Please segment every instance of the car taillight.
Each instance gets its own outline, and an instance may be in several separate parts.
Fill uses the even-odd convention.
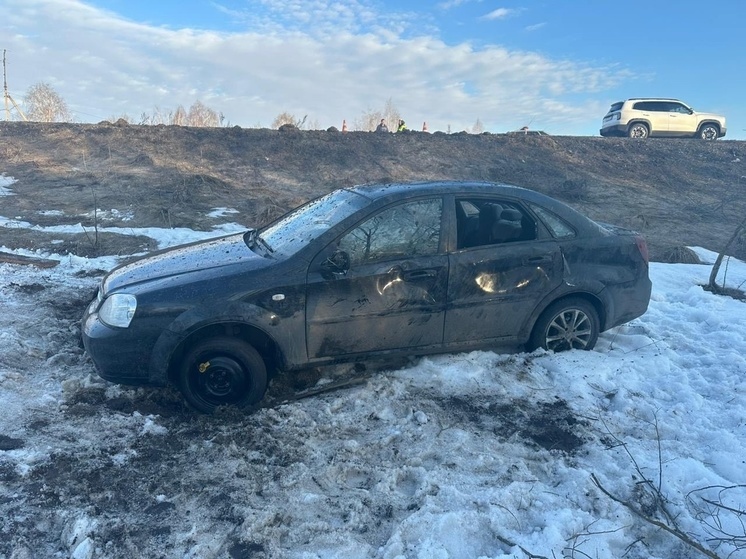
[[[649,264],[649,254],[647,244],[645,239],[641,236],[636,236],[635,239],[638,249],[646,265]]]

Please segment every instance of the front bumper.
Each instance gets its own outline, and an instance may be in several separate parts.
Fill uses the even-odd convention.
[[[93,361],[99,376],[115,383],[132,385],[153,384],[149,377],[149,368],[150,356],[153,344],[141,336],[137,336],[131,328],[125,329],[112,328],[102,323],[98,317],[98,313],[88,313],[83,317],[82,328],[82,340],[86,351]]]

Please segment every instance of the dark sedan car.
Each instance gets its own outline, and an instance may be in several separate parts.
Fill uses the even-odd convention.
[[[297,208],[265,228],[194,243],[158,252],[115,268],[104,278],[83,319],[83,341],[102,378],[125,384],[177,384],[190,405],[205,413],[227,404],[243,406],[259,403],[266,390],[269,372],[387,355],[449,352],[523,344],[529,349],[592,349],[600,333],[645,313],[651,293],[646,242],[635,232],[594,222],[552,198],[524,188],[486,183],[436,182],[428,183],[360,186],[338,190]]]

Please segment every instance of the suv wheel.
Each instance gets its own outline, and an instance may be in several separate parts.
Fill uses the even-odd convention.
[[[636,122],[629,126],[627,136],[631,138],[635,138],[644,139],[649,136],[649,129],[647,125],[641,122]]]
[[[719,131],[716,125],[712,124],[705,124],[698,130],[698,137],[703,140],[710,141],[716,140],[719,136]]]

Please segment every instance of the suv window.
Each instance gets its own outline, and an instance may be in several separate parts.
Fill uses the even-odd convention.
[[[638,110],[646,111],[663,112],[669,112],[669,104],[665,102],[653,101],[642,101],[634,104],[633,109]]]
[[[670,103],[669,110],[669,112],[672,112],[684,114],[689,114],[692,112],[687,107],[680,103]]]
[[[613,104],[612,104],[609,110],[609,112],[611,112],[620,111],[622,108],[624,104],[624,102],[618,102]]]

